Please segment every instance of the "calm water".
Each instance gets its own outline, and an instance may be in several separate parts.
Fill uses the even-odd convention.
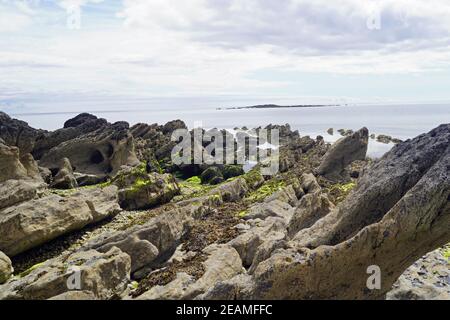
[[[326,130],[331,127],[336,130],[341,128],[357,130],[365,125],[371,133],[380,134],[387,134],[404,140],[429,131],[440,124],[450,122],[450,105],[363,105],[357,106],[310,108],[217,110],[213,107],[190,108],[185,106],[181,107],[168,107],[161,111],[152,106],[152,110],[135,110],[113,111],[102,111],[94,112],[97,116],[105,118],[110,122],[121,121],[126,121],[132,124],[141,122],[162,124],[175,119],[182,119],[190,128],[201,122],[204,128],[230,128],[246,126],[251,127],[264,126],[268,124],[284,124],[289,123],[293,129],[299,129],[301,136],[308,135],[314,137],[321,134],[329,142],[336,141],[340,136],[336,132],[334,136],[327,135]],[[33,127],[53,130],[61,127],[66,120],[76,115],[78,113],[54,113],[50,112],[45,114],[11,114],[15,117],[27,122]],[[393,146],[371,141],[369,147],[369,156],[379,157]]]

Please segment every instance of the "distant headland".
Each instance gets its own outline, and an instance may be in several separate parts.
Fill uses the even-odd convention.
[[[229,110],[250,109],[263,109],[282,108],[308,108],[329,107],[339,107],[343,105],[332,104],[334,105],[289,105],[285,106],[273,104],[265,104],[263,105],[246,106],[240,107],[233,107],[217,108],[217,110]]]

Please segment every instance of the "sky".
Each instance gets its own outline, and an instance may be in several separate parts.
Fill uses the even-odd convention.
[[[59,111],[88,102],[90,106],[101,100],[103,106],[110,101],[144,101],[148,99],[173,99],[178,102],[187,97],[193,103],[215,98],[221,101],[247,101],[303,103],[340,102],[352,103],[417,102],[450,101],[450,2],[446,0],[267,0],[59,0],[0,0],[0,109],[8,112],[27,111]],[[65,107],[59,101],[72,103]]]

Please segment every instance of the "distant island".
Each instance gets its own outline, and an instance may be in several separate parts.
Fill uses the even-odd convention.
[[[217,108],[217,110],[229,110],[250,109],[260,109],[279,108],[307,108],[328,107],[337,107],[342,105],[298,105],[284,106],[273,104],[265,104],[263,105],[246,106],[240,107],[233,107],[221,108]]]

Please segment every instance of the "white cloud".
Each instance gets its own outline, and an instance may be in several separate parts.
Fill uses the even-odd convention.
[[[192,0],[188,1],[170,0],[127,0],[107,18],[98,15],[102,7],[111,3],[100,0],[64,0],[58,2],[59,7],[42,9],[38,6],[17,7],[0,12],[0,45],[0,88],[11,91],[26,90],[30,91],[136,93],[155,95],[244,93],[257,95],[288,86],[292,80],[260,80],[255,74],[272,70],[306,73],[349,74],[404,74],[450,70],[450,3],[445,0],[382,0],[376,1],[354,0],[277,0]],[[74,5],[81,6],[84,16],[96,22],[95,27],[83,25],[81,30],[73,31],[65,28],[66,9]],[[381,30],[369,30],[365,23],[375,9],[381,13]],[[2,14],[10,15],[13,27],[3,27]],[[33,32],[24,30],[30,25],[34,27]]]
[[[437,41],[450,37],[450,3],[445,0],[381,0],[377,1],[345,0],[330,1],[326,0],[281,0],[277,1],[259,0],[230,0],[208,1],[199,0],[186,2],[174,0],[124,0],[124,9],[120,15],[127,25],[135,25],[151,29],[156,26],[165,30],[187,34],[191,40],[204,42],[214,45],[230,46],[239,48],[263,44],[275,45],[287,50],[299,51],[305,53],[322,53],[352,50],[378,50],[388,45],[392,45],[392,49],[400,50],[404,42],[414,40],[427,41],[431,47]],[[366,22],[374,11],[381,13],[381,31],[368,30]]]

